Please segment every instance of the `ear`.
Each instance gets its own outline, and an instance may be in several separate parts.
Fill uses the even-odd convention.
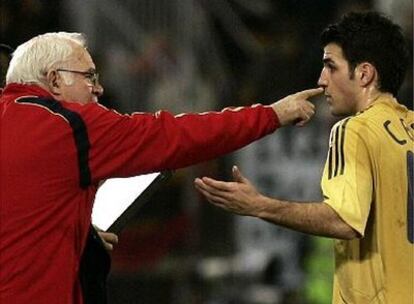
[[[356,68],[356,76],[359,81],[361,86],[365,87],[369,86],[373,84],[376,85],[378,75],[377,72],[376,68],[372,64],[367,62],[364,62],[359,64]]]
[[[55,95],[60,95],[61,93],[61,87],[63,80],[59,73],[55,70],[51,70],[47,72],[46,78],[47,84],[51,93]]]

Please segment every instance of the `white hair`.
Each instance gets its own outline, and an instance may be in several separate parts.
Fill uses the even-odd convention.
[[[48,33],[37,36],[18,46],[14,52],[7,71],[6,78],[6,84],[15,83],[27,84],[32,83],[44,84],[46,75],[48,71],[68,61],[74,50],[74,43],[86,48],[86,40],[84,35],[80,33],[57,32],[55,33]]]

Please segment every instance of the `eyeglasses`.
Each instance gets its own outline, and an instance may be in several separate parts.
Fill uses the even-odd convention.
[[[55,70],[58,71],[74,73],[82,75],[90,81],[93,86],[95,86],[99,84],[99,75],[95,70],[91,69],[87,71],[81,71],[65,69],[59,69]]]

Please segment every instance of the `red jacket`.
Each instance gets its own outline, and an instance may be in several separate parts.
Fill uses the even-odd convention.
[[[46,91],[37,86],[29,85],[9,84],[5,89],[0,99],[0,297],[0,303],[55,303],[83,303],[78,277],[79,263],[91,220],[92,205],[99,181],[114,177],[125,177],[163,170],[180,168],[214,158],[237,149],[274,131],[278,125],[278,118],[270,107],[263,105],[198,114],[187,114],[175,116],[161,110],[155,114],[137,113],[130,115],[121,115],[96,103],[82,104],[71,102],[58,102]]]

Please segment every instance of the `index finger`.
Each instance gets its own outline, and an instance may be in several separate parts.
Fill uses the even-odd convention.
[[[306,99],[310,97],[316,96],[322,94],[324,91],[325,90],[321,87],[317,88],[315,88],[302,91],[297,93],[297,94]]]

